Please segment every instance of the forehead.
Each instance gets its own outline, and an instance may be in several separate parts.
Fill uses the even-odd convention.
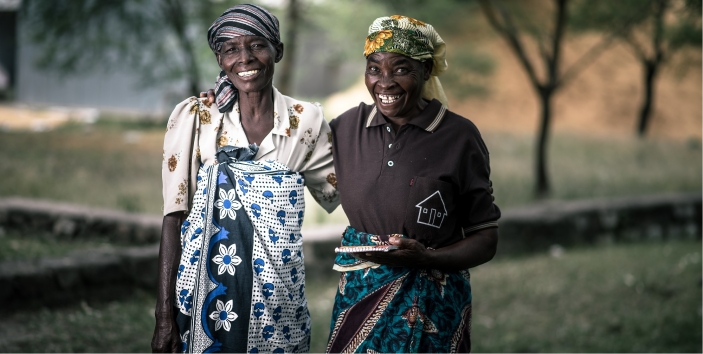
[[[259,36],[250,35],[247,35],[243,36],[238,36],[231,38],[228,39],[222,42],[221,41],[221,45],[226,46],[244,44],[255,42],[264,42],[268,43],[268,40],[266,38]]]
[[[404,55],[396,53],[384,52],[377,52],[373,53],[367,57],[367,63],[373,63],[394,65],[401,64],[409,63],[413,65],[419,65],[420,62]]]

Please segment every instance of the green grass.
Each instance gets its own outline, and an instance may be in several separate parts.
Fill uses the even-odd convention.
[[[104,303],[90,305],[84,302],[76,306],[52,311],[47,309],[4,316],[0,321],[0,350],[4,352],[150,352],[151,335],[154,325],[153,307],[155,302],[153,295],[138,291],[130,301]]]
[[[566,250],[558,259],[545,254],[491,262],[471,271],[474,303],[472,333],[473,351],[481,352],[701,352],[701,241],[678,241],[606,246]],[[153,326],[154,295],[138,291],[129,301],[80,305],[53,311],[43,309],[0,317],[0,348],[5,352],[148,352]],[[324,280],[307,278],[307,295],[313,321],[312,352],[323,352],[328,334],[331,308],[337,282],[333,276]]]
[[[0,197],[17,196],[57,200],[129,211],[160,214],[162,206],[160,173],[164,125],[151,120],[143,121],[107,119],[92,125],[70,125],[54,131],[39,133],[0,132]],[[640,140],[633,137],[603,137],[562,133],[555,133],[549,146],[548,163],[553,189],[553,199],[570,199],[623,196],[669,192],[701,192],[702,158],[700,140],[678,141],[655,139]],[[516,134],[484,132],[484,138],[491,153],[492,179],[494,183],[496,202],[503,209],[533,202],[533,136],[529,134]],[[307,224],[329,223],[345,223],[346,219],[341,207],[329,216],[308,197]]]
[[[0,133],[0,196],[17,196],[57,200],[129,211],[159,214],[162,206],[160,172],[164,128],[144,128],[132,129],[133,124],[104,124],[91,125],[69,125],[55,131],[40,133]]]
[[[489,263],[472,271],[472,284],[474,300],[473,338],[475,351],[480,352],[701,352],[701,242],[697,241],[622,245],[567,251],[561,258],[554,258],[547,255]]]
[[[34,260],[47,257],[57,257],[66,256],[75,252],[90,249],[100,249],[113,248],[117,245],[110,244],[107,240],[93,239],[87,240],[83,239],[79,240],[62,240],[47,236],[32,234],[30,238],[28,235],[15,232],[0,232],[0,262],[4,261],[19,260]]]
[[[606,137],[560,133],[555,133],[548,147],[547,164],[552,187],[552,199],[568,200],[590,198],[604,198],[673,192],[701,192],[702,166],[701,140],[676,141],[657,139],[638,139],[634,137]],[[491,173],[497,205],[504,207],[523,205],[533,202],[534,174],[534,136],[488,132],[483,135],[491,157]]]

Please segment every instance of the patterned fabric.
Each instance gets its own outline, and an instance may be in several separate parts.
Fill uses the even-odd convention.
[[[182,339],[184,352],[305,352],[309,350],[310,320],[305,293],[305,276],[300,229],[304,215],[303,176],[275,160],[251,161],[258,149],[253,144],[250,148],[223,147],[218,154],[218,164],[200,168],[193,209],[181,228],[182,254],[177,276],[176,295],[178,310],[177,321]]]
[[[367,57],[374,52],[388,52],[400,54],[422,62],[432,58],[433,68],[430,79],[424,84],[422,97],[429,100],[437,99],[448,107],[448,102],[438,77],[445,72],[448,66],[446,60],[446,44],[431,25],[407,16],[395,15],[376,18],[369,28],[363,55]]]
[[[249,146],[248,140],[241,123],[238,105],[236,104],[231,112],[221,113],[214,106],[205,106],[204,100],[191,97],[176,106],[168,121],[164,142],[162,173],[164,208],[164,215],[174,212],[190,210],[196,189],[197,174],[201,164],[208,166],[216,163],[216,152],[218,148],[228,145],[242,147]],[[339,202],[331,151],[331,132],[319,104],[300,101],[281,94],[274,88],[274,127],[260,145],[254,160],[275,160],[286,165],[293,171],[304,173],[306,186],[315,200],[329,212],[335,209]]]
[[[342,272],[334,304],[327,352],[340,353],[354,352],[358,353],[439,352],[470,352],[471,298],[470,276],[468,270],[454,273],[445,273],[437,270],[396,267],[378,265]],[[372,245],[387,241],[387,236],[366,234],[348,227],[343,236],[342,245]],[[354,263],[353,256],[338,253],[335,263],[336,267],[351,269]]]
[[[234,6],[225,11],[219,18],[215,20],[208,30],[208,42],[213,53],[219,53],[222,43],[234,37],[243,36],[258,36],[263,37],[273,44],[276,45],[280,43],[280,33],[278,20],[275,16],[265,9],[259,6],[250,4],[243,4]],[[215,93],[216,91],[216,102],[220,112],[227,112],[231,110],[237,100],[237,90],[227,76],[224,71],[221,71],[216,82]]]

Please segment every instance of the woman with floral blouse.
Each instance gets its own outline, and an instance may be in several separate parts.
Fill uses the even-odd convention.
[[[169,119],[164,142],[163,182],[164,216],[159,258],[159,282],[152,349],[156,352],[309,352],[310,319],[305,296],[305,271],[303,266],[301,225],[304,217],[304,185],[308,188],[314,199],[330,213],[339,203],[331,152],[331,133],[320,106],[282,95],[272,84],[275,64],[283,57],[278,20],[270,12],[256,5],[237,5],[227,10],[213,23],[208,32],[208,41],[222,70],[216,86],[216,107],[203,100],[192,97],[177,105]]]

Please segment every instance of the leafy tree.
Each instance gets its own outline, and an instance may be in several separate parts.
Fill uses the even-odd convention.
[[[40,68],[56,71],[64,75],[95,70],[108,70],[116,66],[126,66],[140,73],[142,83],[152,83],[185,78],[189,94],[197,94],[202,88],[200,81],[203,77],[204,66],[210,63],[210,71],[216,70],[216,64],[207,45],[206,32],[213,20],[235,3],[193,0],[77,0],[65,1],[43,0],[25,0],[21,13],[27,26],[29,37],[42,51],[37,63]],[[208,80],[214,80],[213,74]]]
[[[479,0],[482,11],[495,31],[505,40],[527,74],[531,84],[539,99],[541,114],[537,142],[535,165],[536,180],[535,195],[539,198],[548,196],[550,189],[550,184],[546,167],[546,151],[552,117],[552,100],[555,93],[570,81],[607,48],[611,41],[611,37],[606,37],[587,51],[567,69],[562,69],[561,53],[564,45],[564,36],[567,29],[568,13],[568,0],[551,0],[551,8],[528,9],[529,6],[542,6],[545,2],[512,2],[507,6],[498,0]],[[536,44],[540,59],[535,59],[529,56],[525,46],[530,43]],[[526,37],[532,37],[532,42],[527,42]],[[539,67],[544,68],[540,73]]]
[[[678,50],[688,45],[701,47],[701,0],[674,1],[670,0],[591,0],[579,2],[574,18],[574,26],[579,29],[593,29],[607,32],[617,37],[626,43],[643,67],[643,90],[644,94],[638,115],[637,133],[641,138],[645,135],[651,118],[656,80],[663,64]]]

